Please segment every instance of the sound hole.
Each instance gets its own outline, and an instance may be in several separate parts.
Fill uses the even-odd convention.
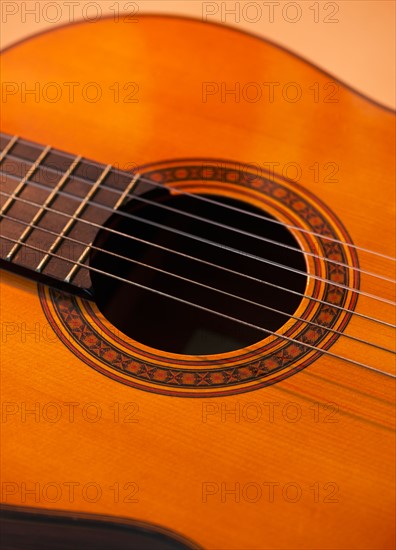
[[[281,327],[296,310],[302,297],[292,292],[304,294],[306,282],[306,266],[303,254],[292,234],[282,225],[263,220],[251,214],[264,215],[262,211],[246,203],[218,196],[207,197],[222,204],[218,205],[183,195],[173,195],[166,191],[151,191],[142,196],[156,202],[157,207],[132,199],[121,212],[112,216],[104,226],[114,231],[101,230],[93,245],[103,251],[92,250],[90,260],[91,266],[110,275],[91,272],[93,288],[98,308],[113,325],[135,340],[157,349],[172,353],[197,355],[222,353],[242,348],[261,340]],[[234,228],[233,231],[182,214],[182,212]],[[171,231],[148,224],[144,220],[170,227]],[[276,246],[261,239],[268,238],[281,244]],[[241,212],[226,208],[222,205],[237,207]],[[129,260],[157,268],[157,271]],[[285,312],[280,314],[261,306]],[[282,245],[298,248],[295,252]],[[176,211],[164,209],[161,205],[170,207]],[[185,234],[195,235],[194,240]],[[119,256],[110,255],[107,250]],[[299,269],[303,274],[293,272]]]

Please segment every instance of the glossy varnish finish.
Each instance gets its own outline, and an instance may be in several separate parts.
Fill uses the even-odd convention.
[[[168,396],[144,391],[119,383],[91,368],[54,335],[41,306],[36,284],[6,273],[1,283],[3,341],[2,362],[2,399],[12,412],[2,426],[2,481],[11,483],[2,499],[8,503],[124,517],[155,523],[186,536],[206,548],[338,548],[392,548],[394,492],[393,379],[324,354],[297,375],[256,391],[211,399]],[[3,131],[109,164],[142,165],[180,158],[228,159],[239,163],[297,163],[302,169],[301,185],[325,204],[341,221],[357,247],[394,256],[392,153],[394,148],[394,116],[339,84],[334,103],[324,102],[331,78],[291,55],[253,37],[196,21],[148,16],[131,25],[105,20],[95,24],[76,25],[37,37],[3,53],[3,80],[31,87],[38,81],[41,92],[46,83],[59,82],[64,94],[59,102],[22,100],[20,92],[8,97],[3,107]],[[298,102],[285,101],[280,92],[271,103],[266,95],[256,102],[221,95],[222,82],[230,89],[238,81],[242,88],[248,83],[299,83],[304,94]],[[341,336],[329,351],[390,373],[395,365],[390,354]],[[391,349],[394,336],[390,328],[354,315],[344,332]],[[392,309],[388,304],[360,295],[355,309],[359,313],[393,323]],[[395,274],[390,260],[358,250],[359,268],[393,278]],[[361,273],[360,290],[390,300],[394,299],[391,283]],[[339,169],[335,182],[315,181],[310,166],[335,163]],[[89,82],[96,82],[103,93],[98,103],[91,103],[78,91]],[[92,481],[102,489],[102,496],[94,503],[79,489]],[[62,413],[58,422],[50,422],[42,410],[47,403],[57,403]],[[62,486],[61,499],[43,497],[43,487],[49,482]],[[88,422],[84,405],[95,402],[102,416],[97,422]],[[38,483],[38,501],[21,493],[24,482],[28,488]],[[205,82],[221,91],[202,100]],[[78,82],[73,102],[69,100],[66,82]],[[74,497],[70,500],[64,483],[78,482]],[[38,403],[38,421],[22,412]],[[71,423],[66,403],[76,403],[74,419]],[[137,405],[136,422],[122,422]],[[275,483],[274,502],[269,502],[268,483]],[[184,358],[162,353],[165,363]],[[293,504],[295,486],[301,489],[301,498]],[[262,416],[253,422],[246,407]],[[224,493],[224,489],[236,489],[241,498]],[[119,483],[121,498],[115,498],[114,485]],[[273,421],[269,418],[270,403],[275,403]],[[262,495],[253,503],[257,486],[261,487]],[[301,418],[293,421],[293,409],[301,412]],[[240,410],[240,419],[224,411]],[[291,482],[290,497],[281,492]],[[312,86],[321,92],[315,103]],[[115,101],[115,88],[120,90],[120,101]],[[237,192],[232,186],[228,190],[230,197]],[[138,485],[138,493],[126,498]],[[119,403],[121,416],[114,415]]]

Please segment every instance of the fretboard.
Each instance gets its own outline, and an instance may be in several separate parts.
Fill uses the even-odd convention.
[[[105,165],[76,156],[2,133],[0,137],[0,176],[1,184],[0,205],[0,253],[1,267],[57,287],[91,297],[91,283],[89,265],[89,254],[93,241],[104,222],[127,201],[136,186],[137,176],[128,172],[122,172],[109,165]]]

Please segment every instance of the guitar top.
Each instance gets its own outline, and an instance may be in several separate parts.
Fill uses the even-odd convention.
[[[1,193],[0,244],[1,279],[2,523],[4,548],[34,548],[263,549],[394,549],[395,475],[394,442],[395,314],[394,113],[371,102],[308,63],[267,42],[224,26],[184,18],[140,15],[135,25],[109,19],[70,25],[34,37],[2,53]]]

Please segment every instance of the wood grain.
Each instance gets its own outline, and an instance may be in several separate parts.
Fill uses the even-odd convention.
[[[41,307],[35,284],[5,273],[1,282],[2,375],[3,424],[2,429],[2,502],[77,512],[91,512],[152,522],[182,534],[207,549],[390,549],[394,547],[394,493],[393,380],[325,355],[299,374],[273,386],[250,393],[208,400],[170,397],[139,391],[118,383],[90,369],[55,338]],[[146,16],[133,27],[104,20],[96,24],[75,25],[36,37],[2,54],[3,80],[17,84],[18,92],[8,97],[2,108],[2,130],[106,163],[143,164],[184,157],[223,158],[244,163],[297,163],[302,169],[301,185],[319,198],[340,218],[356,246],[394,256],[394,190],[393,185],[394,115],[339,85],[336,103],[315,102],[309,87],[317,83],[322,93],[331,79],[313,67],[258,39],[215,25],[204,25],[196,21]],[[202,86],[208,82],[230,87],[238,83],[299,83],[304,94],[295,104],[276,95],[273,104],[264,98],[254,103],[214,94],[203,101]],[[395,364],[384,353],[341,337],[330,350],[391,372]],[[391,348],[391,329],[354,317],[345,332]],[[393,323],[392,307],[361,295],[356,311]],[[391,261],[359,251],[360,268],[391,277],[395,276]],[[361,289],[387,299],[395,298],[390,283],[362,274]],[[338,182],[314,181],[311,166],[316,162],[322,167],[331,161],[339,167]],[[62,100],[51,103],[42,96],[43,85],[55,81],[63,90]],[[103,92],[99,102],[91,104],[79,91],[90,82],[95,82]],[[39,101],[20,95],[24,82],[29,89],[37,82],[41,90]],[[124,102],[127,82],[138,83],[137,103]],[[124,422],[127,403],[138,403],[137,423]],[[78,82],[74,102],[67,99],[64,82]],[[88,403],[94,403],[102,416],[95,423],[88,419]],[[337,405],[336,422],[326,422],[326,403]],[[38,485],[38,497],[23,496],[23,484]],[[247,416],[247,406],[261,409],[261,418],[254,423]],[[61,497],[56,501],[53,488],[43,489],[48,482],[61,486]],[[137,502],[128,502],[132,484],[138,484]],[[74,421],[69,420],[67,403],[76,403]],[[114,102],[113,83],[119,83],[120,101]],[[76,483],[74,497],[69,499],[67,483]],[[275,483],[274,501],[270,503],[268,483]],[[302,412],[299,421],[290,420],[296,407]],[[102,494],[94,503],[95,487],[85,487],[93,482]],[[60,421],[50,422],[48,417],[60,410]],[[239,490],[239,501],[223,488]],[[239,420],[228,413],[236,407],[241,413]],[[37,407],[37,419],[23,411]],[[298,488],[302,491],[298,502],[291,502]],[[334,488],[336,503],[326,501]],[[117,402],[121,410],[119,421],[114,415]],[[258,485],[263,494],[253,503]],[[276,403],[272,422],[269,403]],[[219,407],[212,415],[208,403]]]

